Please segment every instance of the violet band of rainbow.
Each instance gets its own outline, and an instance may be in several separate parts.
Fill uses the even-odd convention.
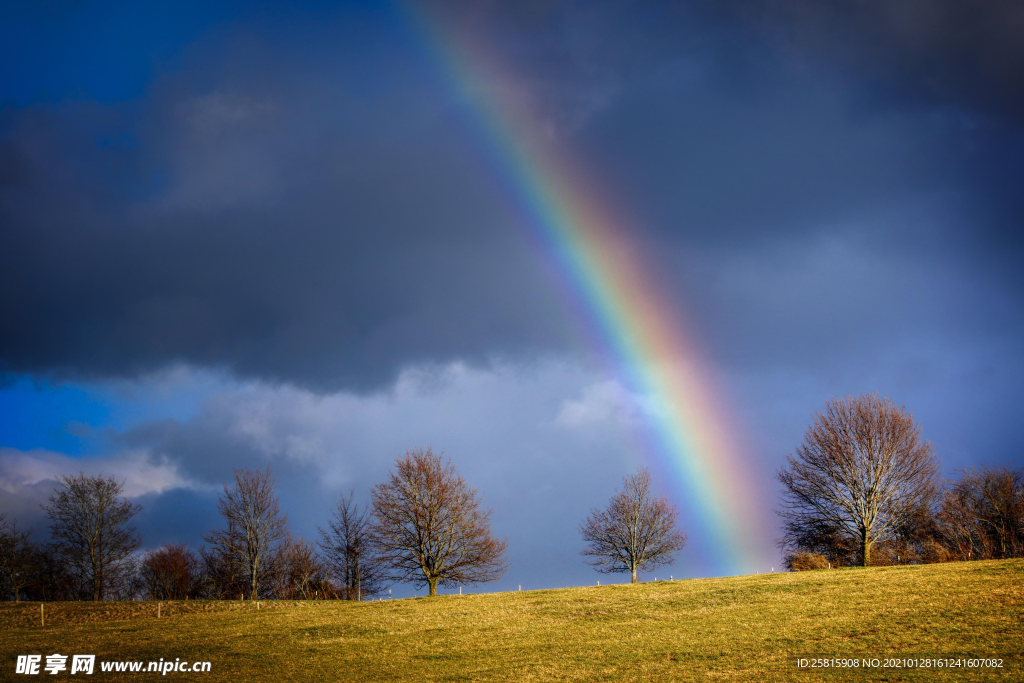
[[[611,357],[621,379],[632,392],[646,398],[646,434],[656,470],[672,478],[670,488],[695,518],[684,520],[684,524],[698,524],[705,537],[712,540],[713,564],[719,575],[751,573],[757,565],[757,552],[765,546],[764,482],[754,482],[754,469],[740,451],[708,365],[683,333],[680,307],[669,303],[650,277],[648,266],[623,225],[627,225],[588,172],[574,161],[565,146],[550,137],[527,88],[497,59],[467,18],[443,17],[423,4],[409,3],[404,8],[443,77],[471,111],[467,123],[521,210],[529,237],[552,265],[571,306],[583,316],[597,347]]]

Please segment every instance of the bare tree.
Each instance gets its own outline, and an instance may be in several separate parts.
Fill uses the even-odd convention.
[[[0,586],[3,586],[4,592],[9,594],[15,602],[19,601],[26,588],[32,583],[36,569],[38,551],[29,539],[32,530],[18,531],[16,519],[8,523],[4,515],[0,513],[0,573]]]
[[[50,542],[37,546],[36,550],[35,565],[28,599],[48,602],[80,600],[91,595],[91,587],[84,586],[81,574],[75,571],[56,543]]]
[[[271,563],[273,569],[267,574],[272,575],[273,595],[279,599],[310,599],[328,597],[334,592],[326,579],[326,569],[316,551],[316,544],[287,532],[277,547]]]
[[[997,558],[1004,559],[1024,556],[1024,479],[1020,471],[1015,471],[1004,468],[990,468],[984,467],[979,471],[965,472],[965,480],[978,491],[977,496],[976,517],[989,536],[993,539]]]
[[[229,520],[227,528],[222,531],[223,544],[214,544],[200,549],[200,595],[208,599],[244,599],[247,588],[243,570],[242,552],[240,538],[233,522]]]
[[[507,571],[504,555],[508,543],[492,538],[489,523],[490,511],[480,510],[481,499],[478,491],[470,487],[449,462],[444,463],[430,448],[407,451],[406,455],[397,459],[394,471],[385,482],[372,488],[373,521],[372,530],[374,543],[382,560],[390,569],[393,578],[428,586],[430,596],[435,596],[438,583],[447,587],[497,580]]]
[[[776,474],[784,488],[782,506],[778,512],[784,521],[784,534],[781,544],[784,549],[804,551],[803,540],[816,529],[825,529],[841,538],[855,538],[860,564],[870,565],[872,544],[893,541],[897,530],[929,503],[937,488],[938,465],[931,445],[920,438],[920,429],[909,412],[874,394],[829,400],[824,412],[816,415],[794,457],[787,455],[787,465]]]
[[[631,573],[631,583],[638,583],[638,571],[673,563],[675,554],[685,545],[686,535],[676,528],[678,511],[665,497],[653,498],[651,494],[651,476],[647,469],[641,467],[636,474],[623,478],[623,491],[616,491],[605,510],[592,509],[590,516],[581,524],[579,531],[588,546],[580,553],[593,559],[587,561],[601,573]]]
[[[141,561],[139,571],[142,582],[142,590],[150,599],[167,600],[181,600],[198,597],[201,573],[199,560],[186,544],[181,544],[168,544],[146,554]]]
[[[972,490],[961,482],[956,482],[944,492],[937,517],[939,531],[943,544],[947,548],[953,559],[965,561],[990,558],[992,554],[992,543],[977,520],[975,512],[975,499]]]
[[[79,475],[57,477],[62,488],[53,493],[42,507],[51,522],[51,535],[61,553],[90,588],[95,601],[103,600],[106,593],[119,587],[132,571],[131,554],[140,546],[141,540],[131,520],[142,508],[119,498],[123,490],[123,484],[112,477],[105,478],[101,475],[93,477]]]
[[[950,552],[956,557],[962,560],[1024,557],[1024,473],[1014,470],[984,467],[980,470],[964,470],[962,478],[947,489],[941,505],[938,520],[941,533]]]
[[[350,491],[347,497],[343,494],[327,529],[319,528],[320,538],[319,545],[323,551],[327,567],[341,587],[342,598],[359,600],[378,594],[385,588],[386,568],[374,555],[372,546],[371,529],[372,518],[369,509],[360,510],[354,502],[354,491]]]
[[[884,564],[921,564],[948,561],[949,553],[942,543],[936,515],[937,509],[936,499],[938,490],[935,496],[924,497],[918,507],[909,509],[908,513],[900,523],[894,526],[889,540],[882,543],[881,547]],[[873,550],[872,557],[879,555]]]
[[[287,517],[281,515],[276,490],[276,483],[269,468],[265,472],[261,470],[235,470],[235,484],[231,489],[224,483],[224,494],[218,502],[218,510],[227,523],[226,529],[212,531],[204,539],[220,550],[223,557],[231,563],[240,565],[247,580],[250,599],[256,599],[259,595],[261,578],[277,542],[284,536],[287,524]]]

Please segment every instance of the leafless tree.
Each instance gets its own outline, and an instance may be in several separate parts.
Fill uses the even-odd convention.
[[[219,549],[221,556],[233,564],[240,565],[248,584],[247,589],[251,600],[259,597],[261,577],[277,542],[284,536],[288,517],[281,515],[276,490],[276,483],[269,468],[265,470],[235,469],[235,484],[230,488],[224,483],[224,492],[218,503],[218,510],[228,524],[226,528],[211,532],[205,538],[209,543]]]
[[[939,527],[948,549],[959,560],[1024,557],[1024,473],[1014,470],[983,467],[980,471],[972,469],[963,471],[963,477],[947,489],[938,514]]]
[[[240,538],[233,523],[229,520],[222,536],[223,544],[214,544],[200,549],[200,584],[199,593],[202,598],[219,600],[228,599],[244,599],[247,592],[247,582],[243,574],[242,552]]]
[[[86,586],[82,575],[75,571],[56,543],[50,542],[37,546],[33,576],[26,599],[50,602],[80,600],[91,596],[91,586]]]
[[[316,545],[312,542],[297,536],[287,533],[278,544],[271,563],[270,577],[273,588],[273,597],[280,599],[309,599],[333,597],[334,590],[327,580],[326,569],[316,551]]]
[[[16,602],[20,600],[25,590],[33,581],[36,570],[38,551],[29,539],[33,530],[18,531],[16,519],[8,523],[4,515],[0,513],[0,573],[0,586]]]
[[[359,600],[376,595],[385,588],[386,568],[374,555],[371,534],[372,517],[368,508],[361,510],[354,502],[354,491],[350,491],[348,496],[342,495],[327,529],[319,529],[320,537],[319,545],[323,551],[327,568],[341,587],[341,594],[344,599]]]
[[[988,559],[992,557],[992,543],[977,520],[975,512],[975,500],[972,489],[957,481],[944,492],[937,518],[939,529],[943,543],[955,560],[963,560]]]
[[[105,478],[101,475],[93,477],[80,475],[57,477],[62,488],[53,493],[42,507],[51,522],[51,535],[63,556],[90,587],[93,599],[99,602],[109,592],[116,592],[122,582],[129,578],[132,570],[131,555],[139,547],[141,540],[131,520],[142,508],[120,498],[124,484],[111,477]]]
[[[638,583],[638,571],[673,563],[675,554],[685,545],[686,537],[676,526],[679,511],[665,497],[653,498],[651,492],[651,476],[647,469],[641,467],[636,474],[624,477],[622,491],[616,491],[605,510],[592,509],[590,516],[581,524],[579,531],[587,545],[582,554],[592,559],[587,561],[602,573],[631,573],[631,583]]]
[[[429,586],[429,596],[435,596],[438,583],[447,587],[497,580],[507,571],[504,555],[508,543],[492,537],[489,523],[490,511],[480,510],[481,499],[478,491],[470,487],[451,465],[429,449],[408,450],[397,462],[387,481],[372,488],[373,523],[372,528],[374,544],[381,559],[390,568],[392,578]]]
[[[197,597],[201,581],[200,561],[187,545],[183,544],[168,544],[148,553],[142,558],[139,569],[143,592],[151,599],[166,600],[182,600]]]
[[[803,547],[804,540],[816,530],[823,529],[841,538],[855,539],[860,564],[870,565],[872,544],[893,541],[898,529],[929,503],[937,488],[938,465],[931,445],[920,438],[920,429],[909,412],[876,395],[830,399],[824,412],[816,415],[794,457],[788,456],[786,465],[776,474],[784,489],[779,513],[784,522],[784,534],[781,544],[784,550],[813,550]]]
[[[889,539],[880,545],[882,562],[871,561],[877,564],[921,564],[948,561],[949,553],[941,542],[941,536],[936,515],[938,490],[935,496],[926,496],[918,507],[910,509],[902,522],[894,527]],[[872,553],[873,559],[879,555],[876,545]]]

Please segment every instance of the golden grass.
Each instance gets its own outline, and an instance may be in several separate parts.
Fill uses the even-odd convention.
[[[252,603],[222,602],[164,603],[158,621],[154,603],[48,603],[46,628],[38,626],[39,603],[0,605],[1,679],[33,680],[13,673],[16,654],[97,654],[97,660],[209,660],[213,670],[206,674],[168,673],[168,678],[213,681],[619,681],[738,680],[748,681],[825,680],[950,681],[1024,681],[1024,560],[772,574],[727,578],[356,603],[334,602],[263,603],[259,612]],[[1004,669],[886,670],[822,673],[797,670],[794,659],[813,655],[853,657],[1002,657]],[[150,680],[159,674],[97,674],[86,680]]]

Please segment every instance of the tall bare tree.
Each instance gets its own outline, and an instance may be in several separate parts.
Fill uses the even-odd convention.
[[[587,561],[602,573],[631,573],[631,583],[638,583],[638,571],[673,563],[675,554],[685,545],[686,537],[676,526],[679,511],[665,497],[653,498],[651,492],[651,477],[647,468],[640,468],[636,474],[624,477],[622,491],[616,491],[605,510],[592,509],[591,514],[580,526],[580,534],[588,545],[581,553],[591,559]]]
[[[117,589],[132,571],[131,554],[141,545],[141,538],[130,521],[142,508],[120,498],[124,484],[111,477],[80,475],[62,476],[57,479],[62,488],[54,491],[42,507],[51,522],[51,535],[58,549],[91,590],[94,600],[99,601],[112,589]]]
[[[824,412],[817,414],[795,456],[787,456],[787,463],[776,475],[783,486],[782,505],[778,512],[784,521],[783,549],[802,550],[801,542],[816,529],[827,529],[833,535],[855,539],[861,564],[869,566],[872,544],[892,540],[897,530],[931,500],[937,490],[938,464],[930,443],[921,439],[920,429],[909,412],[876,394],[829,400]]]
[[[5,593],[9,593],[15,602],[19,601],[26,588],[32,583],[36,570],[38,550],[30,540],[31,530],[18,530],[16,519],[8,523],[4,515],[0,513],[0,573],[0,585]]]
[[[449,462],[444,462],[428,448],[407,451],[404,457],[398,458],[388,480],[372,489],[373,522],[372,529],[374,543],[382,560],[390,569],[393,578],[428,586],[430,596],[435,596],[438,583],[447,587],[497,580],[508,570],[504,555],[508,543],[492,537],[489,523],[490,511],[480,510],[481,499],[477,490],[469,486]]]
[[[247,580],[250,600],[259,597],[260,581],[276,544],[284,535],[287,525],[287,516],[280,513],[275,481],[269,468],[265,471],[259,470],[235,469],[235,482],[233,488],[224,483],[224,492],[218,503],[218,510],[227,523],[227,527],[208,534],[205,539],[220,550],[222,555],[231,562],[240,565]]]
[[[342,586],[342,598],[356,600],[375,595],[385,589],[386,567],[374,556],[371,534],[372,517],[369,508],[361,510],[354,502],[354,491],[350,491],[348,496],[342,495],[327,529],[319,529],[320,537],[319,544],[324,554],[325,561],[331,573]]]

